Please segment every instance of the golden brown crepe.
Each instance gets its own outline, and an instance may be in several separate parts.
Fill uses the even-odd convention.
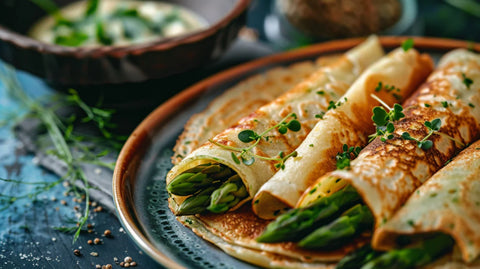
[[[331,65],[322,68],[306,80],[272,102],[260,108],[246,117],[241,119],[237,124],[217,135],[212,139],[213,143],[209,141],[191,153],[170,171],[167,176],[167,184],[172,181],[175,177],[190,168],[207,163],[220,163],[233,169],[241,179],[249,195],[238,204],[236,208],[253,197],[263,183],[274,174],[277,169],[274,161],[257,158],[253,164],[249,165],[238,163],[232,157],[232,151],[221,147],[217,144],[235,147],[244,147],[250,145],[240,141],[237,136],[242,130],[249,129],[259,133],[275,125],[285,117],[294,113],[301,125],[300,131],[287,133],[282,135],[276,129],[268,133],[269,140],[264,139],[251,151],[255,154],[267,157],[275,157],[281,152],[288,156],[303,140],[319,119],[315,116],[326,110],[330,101],[336,102],[365,68],[378,59],[383,55],[383,51],[376,37],[371,37],[362,44],[344,54],[340,59]],[[174,204],[180,204],[188,197],[171,195],[171,198],[176,202],[172,204],[172,209],[176,214],[178,209]],[[320,89],[325,94],[319,94]]]
[[[174,154],[172,157],[172,163],[177,164],[186,156],[201,145],[216,135],[234,124],[243,117],[247,116],[248,114],[271,101],[304,80],[310,75],[322,67],[331,64],[338,59],[338,55],[323,56],[314,61],[307,61],[293,64],[286,67],[277,67],[272,69],[265,73],[259,74],[249,78],[241,82],[214,99],[205,110],[191,117],[185,126],[182,134],[180,135],[174,148]]]
[[[318,183],[327,178],[343,179],[349,182],[360,194],[374,216],[376,228],[380,227],[390,219],[399,207],[401,207],[413,192],[469,143],[476,141],[480,136],[480,56],[466,50],[459,49],[446,54],[441,60],[437,68],[428,79],[404,104],[406,116],[395,124],[395,137],[384,142],[378,138],[368,145],[351,164],[350,170],[336,170],[319,179]],[[411,136],[419,140],[425,137],[428,131],[424,123],[439,118],[443,122],[439,131],[443,134],[434,133],[429,139],[434,143],[430,149],[423,149],[419,148],[416,141],[408,140],[401,137],[404,132],[408,132]],[[300,201],[300,206],[312,196],[318,195],[315,189],[319,185],[315,183],[304,195]],[[374,237],[376,238],[379,230],[374,230]],[[376,247],[377,240],[373,240],[373,247]],[[448,136],[458,141],[454,142]]]
[[[425,233],[440,232],[451,235],[454,239],[461,252],[464,262],[471,262],[479,256],[480,252],[480,140],[463,151],[452,161],[424,183],[408,200],[404,206],[385,224],[378,228],[373,244],[377,249],[388,250],[395,247],[396,238],[400,235],[412,235]]]
[[[335,155],[341,151],[344,144],[351,146],[363,146],[367,143],[368,135],[375,131],[371,117],[373,108],[379,105],[378,101],[371,97],[371,94],[375,94],[390,106],[405,99],[423,82],[433,69],[433,63],[429,55],[420,55],[416,50],[412,49],[405,51],[401,48],[397,48],[372,66],[358,79],[340,100],[349,100],[334,109],[328,111],[322,120],[318,122],[302,144],[296,149],[298,157],[287,160],[285,164],[285,169],[279,171],[261,187],[256,195],[252,206],[254,211],[259,217],[267,219],[274,219],[282,210],[294,207],[303,192],[320,176],[335,169],[336,165]],[[385,90],[383,87],[391,87],[394,86],[395,90]],[[378,91],[379,82],[383,85],[382,89]]]
[[[247,203],[238,210],[219,215],[220,214],[210,214],[198,216],[181,216],[177,219],[200,236],[216,245],[229,254],[242,260],[265,267],[312,268],[331,268],[332,264],[340,259],[346,254],[361,245],[370,240],[369,236],[359,238],[351,244],[331,251],[312,251],[301,249],[292,242],[269,244],[256,242],[255,238],[262,232],[270,221],[260,219],[252,213],[251,208]]]

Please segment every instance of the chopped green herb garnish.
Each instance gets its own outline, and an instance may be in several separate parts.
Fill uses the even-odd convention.
[[[315,118],[323,119],[323,118],[325,114],[325,112],[320,112],[320,113],[315,115]]]
[[[414,44],[414,40],[411,38],[408,39],[402,42],[401,46],[402,48],[405,52],[412,48],[413,48]]]
[[[473,84],[473,80],[470,78],[466,77],[466,74],[464,73],[462,73],[463,82],[469,90],[471,88],[469,87]]]
[[[315,92],[320,95],[324,95],[325,93],[325,91],[322,90]]]
[[[361,147],[350,147],[349,148],[347,144],[344,144],[342,148],[343,152],[339,153],[337,153],[336,158],[336,165],[337,169],[342,169],[349,168],[352,157],[357,157],[361,150]]]
[[[442,101],[441,103],[444,108],[447,108],[449,104],[448,103],[447,101]]]

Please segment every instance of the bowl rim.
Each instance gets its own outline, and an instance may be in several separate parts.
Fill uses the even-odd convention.
[[[213,35],[247,10],[251,0],[238,0],[229,12],[218,21],[204,29],[192,32],[188,34],[171,37],[132,45],[88,47],[70,47],[42,42],[25,35],[12,30],[0,24],[0,40],[10,43],[18,47],[29,50],[35,50],[42,53],[59,55],[78,58],[90,57],[94,58],[109,54],[110,56],[119,58],[129,54],[137,54],[138,50],[148,50],[153,51],[168,50],[176,46],[193,43]]]
[[[138,160],[145,156],[145,151],[141,157],[136,154],[139,148],[149,146],[152,141],[152,130],[156,130],[160,125],[178,112],[181,108],[195,97],[207,91],[211,85],[216,85],[228,81],[233,77],[247,73],[249,70],[287,61],[346,50],[360,44],[366,38],[355,38],[351,39],[336,40],[309,46],[304,48],[275,54],[236,66],[206,78],[187,88],[160,105],[154,110],[139,124],[126,141],[117,159],[112,181],[113,198],[117,215],[122,225],[137,245],[153,259],[168,268],[184,268],[157,249],[142,232],[136,221],[136,218],[129,209],[128,198],[124,186],[129,176],[137,176],[136,168],[132,170],[130,166],[133,162],[136,166]],[[480,52],[480,44],[461,40],[440,38],[405,36],[388,36],[379,38],[383,48],[391,48],[400,46],[402,42],[409,38],[413,38],[416,48],[442,52],[457,48],[470,48]]]

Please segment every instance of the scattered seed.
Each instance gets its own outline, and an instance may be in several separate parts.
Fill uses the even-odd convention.
[[[57,202],[57,198],[55,197],[51,197],[51,201],[55,202],[56,200]]]
[[[56,242],[58,240],[54,237],[53,237],[50,239],[54,242]]]
[[[99,238],[95,238],[94,240],[94,244],[97,245],[102,243],[100,239]]]
[[[130,264],[131,267],[136,267],[137,265],[138,264],[134,261],[133,260]]]
[[[96,252],[91,252],[90,255],[96,257],[100,255]]]
[[[92,245],[93,243],[93,241],[92,240],[88,240],[87,243],[87,244]]]
[[[94,267],[97,269],[101,269],[102,267],[102,266],[98,264]]]
[[[107,237],[111,237],[111,234],[112,236],[110,229],[109,231],[108,229],[104,231],[104,235]]]
[[[130,263],[129,262],[125,262],[124,265],[124,267],[128,268],[129,266],[130,268]]]
[[[72,208],[76,211],[79,211],[80,210],[79,206],[75,206]]]
[[[88,229],[92,229],[93,227],[94,226],[90,223],[88,223],[87,226]]]
[[[76,249],[73,251],[74,255],[79,256],[81,255],[80,250]]]
[[[63,205],[66,205],[68,203],[64,200],[62,200],[59,202]]]
[[[124,258],[124,262],[127,263],[129,263],[133,261],[133,259],[129,256],[128,256]]]
[[[118,262],[118,258],[116,257],[113,258],[114,262]]]
[[[111,269],[114,267],[110,264],[107,264],[106,267],[106,269]]]
[[[87,232],[89,233],[93,233],[93,230],[92,229],[88,229]]]
[[[121,261],[119,265],[122,267],[124,267],[125,262],[122,261],[122,263]]]
[[[97,205],[97,201],[96,203],[95,201],[90,204],[94,207],[98,206]]]

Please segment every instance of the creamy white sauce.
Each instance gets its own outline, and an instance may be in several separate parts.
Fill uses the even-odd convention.
[[[62,8],[60,12],[64,18],[73,21],[83,21],[79,28],[82,34],[86,35],[85,39],[79,46],[85,47],[104,46],[105,44],[99,41],[97,37],[97,24],[96,20],[104,21],[103,26],[106,32],[112,41],[112,45],[118,46],[142,43],[180,35],[206,28],[208,24],[206,20],[186,8],[164,2],[146,1],[122,0],[101,0],[97,11],[94,18],[85,21],[85,13],[87,6],[87,1],[83,1],[75,2]],[[59,35],[67,36],[72,34],[72,28],[67,26],[56,26],[56,21],[52,16],[48,16],[36,22],[29,32],[29,36],[40,41],[47,43],[56,44],[56,40]],[[117,19],[110,17],[119,9],[133,9],[137,10],[139,16],[162,31],[153,30],[143,24],[141,20],[131,19]],[[174,13],[179,15],[169,23],[165,23],[163,20]],[[126,35],[125,24],[135,31],[129,31],[134,34],[134,37]]]

